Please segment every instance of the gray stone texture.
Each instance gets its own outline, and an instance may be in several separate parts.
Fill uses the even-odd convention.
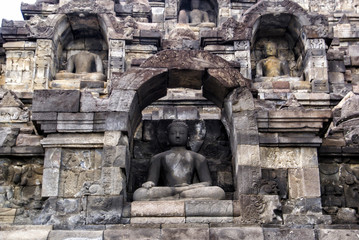
[[[0,239],[170,239],[354,239],[358,234],[355,225],[358,221],[357,210],[359,206],[357,193],[359,178],[358,160],[359,53],[358,8],[353,1],[329,0],[201,1],[196,15],[191,5],[196,1],[99,0],[91,1],[37,0],[35,4],[22,4],[23,21],[3,20],[0,30],[0,156],[0,223],[14,223],[13,228],[1,225]],[[153,155],[167,150],[166,127],[173,118],[189,122],[191,133],[188,148],[207,157],[212,183],[226,191],[226,201],[199,200],[147,202],[131,202],[133,193],[145,181],[150,160]],[[64,71],[75,56],[84,54],[98,57],[96,64],[104,81],[98,81],[89,74],[74,75]],[[275,76],[256,75],[262,62],[270,57],[275,60],[265,70],[279,70]],[[23,224],[48,224],[56,229],[28,226]],[[274,55],[265,50],[268,43],[275,43]],[[287,63],[290,71],[283,75],[280,71]],[[87,229],[92,231],[66,231],[66,229]],[[55,78],[61,74],[68,77],[62,81]],[[91,66],[87,65],[84,72],[92,72]],[[259,224],[274,224],[263,228]],[[119,226],[123,223],[140,225]],[[77,66],[85,65],[87,58]],[[250,227],[237,224],[255,224]]]
[[[81,230],[75,231],[76,230],[71,231],[67,231],[53,230],[55,231],[51,231],[48,237],[48,239],[55,240],[68,240],[72,239],[87,240],[102,240],[103,238],[103,231],[79,231]]]
[[[160,239],[160,236],[161,232],[160,228],[152,228],[144,226],[140,227],[139,225],[138,227],[126,226],[125,225],[119,229],[108,230],[104,231],[104,240],[128,239],[131,240],[143,239],[145,240]]]
[[[33,99],[32,111],[37,112],[78,112],[80,105],[80,92],[75,90],[38,90],[34,92]]]
[[[233,215],[233,206],[232,201],[228,200],[206,201],[196,200],[192,200],[194,201],[185,201],[185,213],[186,217],[195,217],[197,216],[202,217],[206,216],[207,217],[225,217],[227,216],[232,217]]]
[[[321,240],[325,240],[329,239],[334,240],[349,240],[357,238],[358,234],[359,234],[359,230],[351,230],[333,229],[319,229],[318,232],[318,239]]]
[[[184,217],[185,215],[185,202],[183,201],[136,201],[131,203],[131,217]]]
[[[161,234],[161,239],[209,239],[209,228],[207,224],[185,224],[181,225],[179,224],[177,225],[162,225]]]
[[[210,234],[209,240],[226,239],[242,239],[247,240],[245,239],[261,240],[264,238],[262,228],[258,227],[223,227],[219,228],[210,228],[209,232]]]
[[[280,228],[264,228],[263,230],[264,240],[275,240],[279,239],[288,240],[306,239],[310,240],[314,240],[316,239],[316,235],[315,230],[311,229],[304,229],[306,228],[300,229]]]

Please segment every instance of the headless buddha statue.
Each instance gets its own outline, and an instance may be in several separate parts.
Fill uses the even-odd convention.
[[[67,67],[65,71],[61,71],[57,73],[55,78],[58,80],[65,79],[79,79],[94,80],[98,80],[102,81],[106,80],[106,76],[102,73],[103,71],[103,66],[101,58],[96,54],[86,51],[82,51],[72,56],[68,60]]]

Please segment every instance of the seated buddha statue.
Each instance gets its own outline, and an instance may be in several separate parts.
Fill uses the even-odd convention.
[[[171,145],[171,149],[156,155],[151,159],[148,177],[146,182],[142,186],[134,192],[133,199],[136,201],[161,200],[186,199],[210,199],[219,200],[225,198],[225,193],[223,189],[217,186],[212,186],[212,181],[206,158],[202,155],[186,149],[186,145],[188,137],[188,127],[186,122],[174,120],[168,127],[169,141]],[[193,182],[196,173],[200,182],[196,183]],[[157,186],[161,178],[165,186]]]

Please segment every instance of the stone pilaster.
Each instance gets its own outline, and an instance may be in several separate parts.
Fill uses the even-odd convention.
[[[108,60],[109,65],[108,67],[109,71],[108,75],[108,79],[111,79],[116,76],[120,75],[124,72],[125,66],[125,41],[123,40],[110,40],[109,47],[109,62]]]
[[[38,89],[47,89],[49,85],[49,81],[51,80],[55,73],[54,70],[54,45],[52,41],[53,40],[39,39],[37,41],[37,46],[35,54],[35,72],[34,83],[33,88],[37,90]]]
[[[251,79],[251,69],[250,50],[250,42],[248,41],[235,41],[234,44],[234,48],[235,52],[234,56],[236,61],[238,61],[240,65],[240,71],[243,77],[250,79]]]
[[[324,39],[307,39],[305,43],[305,47],[306,55],[304,61],[304,70],[305,80],[311,82],[312,86],[312,92],[329,92],[328,75],[328,66],[326,54],[325,49],[325,43]]]

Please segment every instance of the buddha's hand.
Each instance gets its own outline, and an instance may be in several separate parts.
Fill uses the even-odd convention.
[[[143,182],[142,187],[143,187],[147,189],[149,189],[153,187],[154,185],[155,187],[155,183],[151,181],[148,181],[144,183]]]

